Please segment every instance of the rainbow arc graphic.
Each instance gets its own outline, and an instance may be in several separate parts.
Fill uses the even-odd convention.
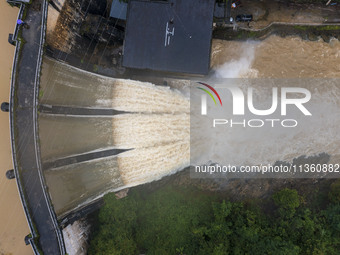
[[[197,83],[202,85],[206,87],[212,91],[217,97],[219,101],[221,106],[222,106],[222,102],[220,97],[216,90],[211,86],[205,83],[201,82],[197,82]],[[205,92],[211,97],[215,104],[216,106],[217,104],[217,103],[212,93],[208,90],[204,88],[198,87],[197,88]]]

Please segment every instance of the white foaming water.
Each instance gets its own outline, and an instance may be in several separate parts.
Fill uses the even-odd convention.
[[[189,165],[190,157],[189,141],[190,139],[190,120],[189,116],[190,106],[189,100],[178,92],[151,84],[128,80],[116,80],[113,91],[113,108],[121,110],[139,112],[139,114],[126,114],[118,115],[113,117],[113,139],[114,143],[117,148],[134,148],[133,150],[122,153],[117,156],[118,160],[118,166],[122,180],[126,186],[133,186],[153,181],[180,170]]]
[[[130,187],[161,179],[163,177],[174,173],[188,166],[189,166],[190,157],[189,140],[183,141],[174,142],[163,145],[135,149],[118,155],[118,163],[121,177],[125,185]]]
[[[83,255],[87,254],[88,241],[90,232],[90,225],[84,220],[79,220],[69,225],[65,228],[63,230],[63,235],[64,237],[67,254],[72,255]]]
[[[258,72],[256,69],[252,69],[252,65],[255,58],[255,51],[256,43],[248,41],[242,45],[239,49],[233,49],[239,51],[240,54],[228,61],[214,69],[215,73],[214,76],[217,78],[240,78],[244,77],[251,78],[256,78]]]
[[[112,125],[113,135],[113,143],[116,148],[144,148],[168,144],[180,141],[189,141],[190,131],[189,127],[190,123],[189,114],[185,114],[122,114],[113,117]]]
[[[112,90],[112,108],[123,111],[147,113],[189,113],[190,101],[177,91],[172,90],[168,87],[155,86],[154,84],[129,80],[121,80],[119,79],[114,82]]]

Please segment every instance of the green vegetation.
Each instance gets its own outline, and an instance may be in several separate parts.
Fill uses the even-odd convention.
[[[39,88],[39,92],[38,97],[40,101],[43,97],[44,93],[44,91],[40,88]]]
[[[300,198],[296,190],[292,190],[287,188],[278,192],[273,195],[273,199],[275,204],[278,208],[278,212],[281,217],[285,218],[289,218],[293,217],[296,212],[296,210],[300,205]]]
[[[340,179],[339,179],[331,185],[331,191],[330,191],[328,196],[330,201],[334,203],[340,203]]]
[[[335,31],[340,30],[340,26],[336,25],[328,25],[324,26],[316,27],[316,29],[320,31],[324,31],[327,30],[325,31],[332,30],[330,31],[334,30]]]
[[[284,189],[274,194],[270,199],[249,203],[220,200],[217,195],[209,195],[194,189],[174,187],[164,187],[154,192],[147,192],[141,188],[133,189],[129,196],[119,200],[116,199],[114,194],[109,194],[104,197],[105,204],[95,217],[96,221],[90,245],[89,254],[110,254],[114,255],[123,254],[152,254],[156,255],[169,254],[200,254],[204,255],[211,254],[219,255],[228,254],[273,254],[277,255],[318,254],[336,255],[340,249],[340,180],[331,187],[330,199],[322,209],[312,206],[313,203],[306,203],[296,190]]]
[[[311,26],[304,26],[298,25],[294,25],[294,29],[296,29],[300,30],[305,31],[311,28]]]
[[[93,72],[98,72],[99,68],[98,65],[94,64],[93,67]]]
[[[336,25],[330,25],[314,26],[310,26],[304,25],[306,26],[300,25],[293,25],[294,29],[299,30],[305,31],[309,30],[311,31],[315,30],[320,31],[338,31],[340,28],[340,26]]]

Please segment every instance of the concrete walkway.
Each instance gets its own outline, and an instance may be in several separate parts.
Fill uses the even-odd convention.
[[[46,254],[50,255],[59,254],[65,254],[65,249],[62,234],[60,230],[49,199],[41,170],[40,156],[38,143],[36,135],[37,133],[37,98],[39,87],[39,80],[45,33],[45,27],[47,11],[47,2],[44,0],[34,0],[31,4],[26,6],[26,16],[21,18],[29,25],[29,28],[21,27],[22,32],[18,34],[18,39],[16,43],[16,47],[11,84],[11,101],[10,105],[11,137],[14,168],[19,191],[31,232],[32,236],[29,240],[35,254]]]

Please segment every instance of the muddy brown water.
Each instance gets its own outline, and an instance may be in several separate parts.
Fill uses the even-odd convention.
[[[261,42],[250,41],[244,42],[231,41],[213,40],[211,65],[214,70],[217,70],[217,75],[221,78],[317,78],[340,78],[340,42],[336,39],[332,39],[329,44],[320,39],[319,41],[307,41],[297,37],[290,37],[282,38],[278,36],[272,36]]]
[[[10,145],[9,116],[7,113],[0,112],[0,124],[1,128],[0,139],[0,220],[0,254],[27,255],[33,254],[31,247],[25,245],[24,238],[29,232],[28,226],[20,200],[15,180],[7,180],[5,176],[6,171],[13,168],[12,161],[11,149]],[[4,1],[0,1],[0,45],[1,49],[0,68],[1,85],[0,86],[0,102],[9,101],[11,69],[14,51],[15,48],[7,42],[8,34],[13,32],[18,12],[18,8],[11,7]]]

